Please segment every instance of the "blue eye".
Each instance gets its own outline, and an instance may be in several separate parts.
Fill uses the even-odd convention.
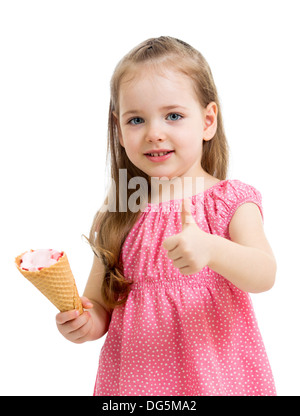
[[[170,117],[171,117],[171,121],[176,121],[180,119],[181,117],[182,119],[182,116],[176,113],[172,113],[167,116]]]
[[[134,118],[130,120],[129,119],[129,124],[137,125],[142,123],[140,122],[136,122],[138,123],[134,122],[132,122],[137,120],[140,121],[143,119],[139,117],[136,117]]]
[[[128,122],[128,124],[134,125],[138,125],[143,123],[143,119],[139,117],[137,117],[130,119]],[[166,117],[170,120],[173,121],[177,121],[181,119],[183,117],[179,114],[175,113],[171,113]]]

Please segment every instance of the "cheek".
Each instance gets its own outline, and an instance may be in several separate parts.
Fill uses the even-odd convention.
[[[128,154],[132,154],[134,157],[134,153],[141,153],[143,145],[143,141],[142,140],[143,138],[141,129],[134,129],[126,128],[122,130],[123,136],[123,140],[124,146],[127,151]]]
[[[203,143],[203,141],[202,132],[198,133],[199,132],[189,133],[185,129],[180,136],[176,138],[176,142],[175,146],[182,152],[186,152],[187,154],[191,154],[195,156],[198,153],[202,151]]]
[[[128,139],[127,137],[124,141],[124,146],[123,146],[127,155],[131,162],[135,164],[137,161],[141,153],[141,150],[136,141],[132,140],[133,139],[129,140]]]
[[[127,149],[129,148],[125,149],[126,152],[128,157],[131,161],[131,162],[135,164],[137,160],[138,153],[132,149]]]
[[[133,140],[135,139],[131,137],[131,138],[126,137],[123,141],[124,143],[124,147],[128,155],[132,155],[133,156],[138,152],[140,152],[138,144],[136,140]]]

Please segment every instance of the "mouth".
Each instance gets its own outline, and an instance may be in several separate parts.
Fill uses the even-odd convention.
[[[150,162],[163,162],[171,157],[174,152],[174,150],[162,150],[164,151],[156,152],[149,152],[144,154]]]
[[[154,157],[163,156],[168,154],[174,152],[174,150],[169,150],[171,151],[154,152],[145,153],[145,155]]]

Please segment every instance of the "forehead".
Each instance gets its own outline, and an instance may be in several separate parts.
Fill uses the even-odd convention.
[[[198,100],[195,91],[193,82],[189,77],[178,70],[162,67],[141,65],[131,69],[121,80],[119,92],[119,102],[121,107],[129,101],[141,101],[154,98],[163,100],[164,98],[168,100],[178,98],[182,100]]]

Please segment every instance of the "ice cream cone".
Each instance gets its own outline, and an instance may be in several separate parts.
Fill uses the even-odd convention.
[[[71,270],[66,254],[64,253],[55,264],[37,271],[27,271],[21,268],[20,265],[23,254],[16,257],[15,262],[19,271],[42,293],[62,312],[74,309],[78,309],[81,315],[83,311],[82,304],[77,289],[74,277]]]

